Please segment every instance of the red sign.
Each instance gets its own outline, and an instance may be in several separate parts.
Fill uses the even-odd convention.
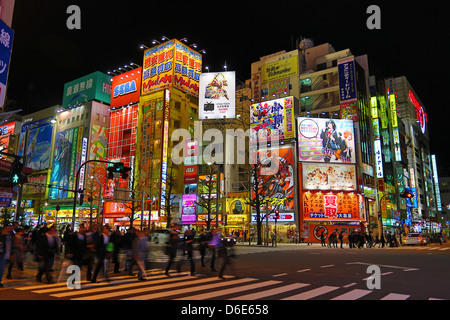
[[[193,166],[185,166],[184,169],[184,184],[188,184],[197,183],[197,166],[195,165]]]
[[[427,114],[424,110],[423,106],[421,106],[411,90],[409,90],[408,95],[410,100],[413,104],[415,106],[416,112],[416,118],[421,128],[423,133],[425,133],[425,127],[427,122],[428,122],[427,118]]]
[[[105,202],[104,209],[105,218],[106,217],[114,217],[112,216],[118,217],[122,217],[125,215],[131,214],[131,204],[122,203],[120,202]]]
[[[120,107],[128,105],[128,104],[138,102],[140,97],[141,76],[142,68],[140,67],[135,69],[121,74],[114,77],[112,84],[111,102],[110,104],[111,108]]]

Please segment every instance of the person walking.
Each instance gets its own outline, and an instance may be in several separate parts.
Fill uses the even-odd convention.
[[[0,239],[0,288],[2,288],[3,287],[2,280],[4,272],[7,262],[10,258],[11,257],[12,245],[12,235],[11,237],[12,226],[8,225],[1,230]]]
[[[117,225],[115,231],[111,233],[110,241],[113,245],[112,260],[113,265],[114,263],[114,273],[119,273],[120,265],[119,252],[120,254],[120,248],[122,244],[122,235],[118,226]]]
[[[216,256],[217,248],[221,246],[221,243],[220,234],[217,229],[214,229],[212,235],[210,243],[209,241],[209,246],[211,250],[211,265],[210,263],[211,270],[212,272],[216,272],[215,265]]]
[[[323,230],[322,233],[320,235],[321,244],[322,246],[326,246],[325,239],[325,235]]]
[[[137,235],[133,241],[132,250],[133,261],[137,264],[138,268],[138,280],[144,281],[147,276],[146,271],[146,266],[145,266],[148,253],[148,236],[146,230],[137,230]],[[133,265],[132,264],[130,272],[132,272]]]
[[[110,229],[108,225],[104,225],[102,228],[102,234],[96,237],[94,245],[94,251],[97,262],[96,268],[95,268],[93,276],[91,280],[92,284],[97,282],[97,277],[101,269],[103,271],[106,281],[109,281],[107,274],[107,248],[109,241],[109,235]]]
[[[233,255],[231,246],[234,245],[230,242],[225,239],[223,239],[220,244],[220,245],[217,250],[218,252],[219,259],[221,259],[221,265],[219,271],[218,278],[223,279],[224,279],[224,276],[223,276],[226,266],[229,266],[233,274],[235,273],[234,269],[232,265],[231,256]]]
[[[344,237],[342,229],[339,233],[340,248],[342,249],[343,247],[343,241]]]
[[[208,246],[208,243],[210,239],[204,230],[203,230],[199,238],[199,250],[201,258],[201,266],[203,267],[205,266],[204,259],[206,254],[206,250]]]
[[[169,273],[172,263],[173,263],[177,253],[179,242],[179,236],[177,231],[172,228],[170,232],[169,240],[166,249],[166,254],[170,257],[166,266],[165,273],[166,276],[170,276]],[[180,264],[178,267],[178,271],[180,271]]]
[[[195,271],[195,264],[193,256],[193,246],[195,238],[194,233],[191,229],[187,229],[184,235],[184,247],[185,253],[190,264],[190,275],[194,277]]]
[[[52,273],[52,266],[55,256],[59,252],[60,246],[60,239],[56,232],[56,228],[54,225],[49,228],[47,232],[41,234],[38,243],[36,252],[38,260],[38,272],[35,279],[39,282],[42,282],[42,277],[45,273],[48,284],[53,283]]]
[[[22,229],[18,228],[11,233],[12,243],[12,250],[11,257],[8,268],[7,279],[12,279],[12,270],[15,263],[20,271],[24,271],[24,267],[23,263],[25,255],[24,235]]]

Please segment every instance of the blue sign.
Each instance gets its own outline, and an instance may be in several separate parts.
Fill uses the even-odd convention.
[[[4,102],[6,91],[6,87],[7,81],[10,62],[14,34],[13,30],[8,26],[0,19],[0,107],[4,106]]]
[[[357,99],[356,90],[356,80],[355,76],[354,61],[352,57],[348,59],[342,60],[338,62],[339,91],[340,97],[340,101],[341,103],[353,101]]]

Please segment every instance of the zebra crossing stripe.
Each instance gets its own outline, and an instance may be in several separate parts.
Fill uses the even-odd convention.
[[[258,279],[252,278],[246,278],[234,280],[226,281],[221,280],[217,278],[214,284],[197,286],[174,290],[163,292],[156,293],[133,297],[125,298],[120,300],[147,300],[161,298],[166,298],[170,296],[181,294],[185,294],[202,290],[212,290],[220,287],[238,285],[247,282],[255,281]]]
[[[279,281],[269,280],[271,281],[259,282],[261,283],[252,284],[240,287],[235,287],[227,289],[216,291],[209,292],[192,296],[188,296],[180,298],[174,300],[203,300],[217,297],[244,291],[260,288],[267,286],[274,285],[282,283],[283,282]]]
[[[301,283],[296,283],[288,285],[287,285],[267,290],[249,294],[235,297],[228,299],[229,300],[255,300],[267,297],[272,296],[294,290],[299,289],[303,287],[309,286],[311,284]]]
[[[339,289],[339,287],[331,286],[324,286],[314,289],[298,294],[281,299],[282,300],[307,300],[324,294],[328,293],[337,289]]]
[[[381,299],[382,300],[405,300],[411,296],[409,295],[399,294],[393,293],[391,293]]]
[[[333,298],[333,299],[330,300],[356,300],[368,294],[374,292],[370,290],[355,289],[351,291]]]

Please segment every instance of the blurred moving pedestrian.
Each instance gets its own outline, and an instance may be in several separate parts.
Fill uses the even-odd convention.
[[[342,229],[339,233],[340,248],[343,248],[343,243],[344,237]]]
[[[146,262],[148,254],[148,234],[146,230],[139,230],[133,242],[132,248],[132,252],[133,260],[138,267],[138,280],[142,281],[145,280],[144,277],[147,277],[146,270]],[[130,268],[130,274],[133,270],[133,263]]]
[[[114,273],[119,273],[120,271],[120,261],[119,257],[120,249],[122,245],[122,234],[121,234],[119,226],[116,226],[116,230],[111,234],[110,241],[114,246],[112,256],[112,262],[114,265]]]
[[[9,225],[4,227],[1,231],[0,242],[0,288],[3,288],[2,279],[6,265],[9,260],[11,256],[12,246],[12,237],[11,232],[13,227]]]
[[[106,281],[109,281],[107,274],[107,263],[108,253],[107,248],[109,241],[109,235],[110,229],[108,225],[104,225],[102,228],[102,234],[96,237],[95,241],[94,248],[95,257],[97,261],[96,266],[91,282],[96,284],[98,275],[101,269],[105,277]]]
[[[59,251],[60,245],[60,239],[57,234],[55,226],[51,226],[46,232],[41,234],[38,241],[37,248],[36,252],[38,260],[38,272],[35,279],[39,282],[42,282],[42,277],[45,272],[46,278],[48,283],[53,283],[52,273],[52,267],[55,256]]]
[[[211,265],[210,263],[211,270],[212,272],[216,272],[215,265],[216,256],[217,248],[221,247],[221,239],[219,231],[216,229],[214,229],[212,233],[211,240],[209,243],[209,245],[211,252]]]
[[[195,273],[195,264],[193,254],[193,247],[195,238],[195,234],[194,233],[191,229],[187,229],[184,235],[184,247],[185,253],[190,264],[190,274],[192,277]]]
[[[207,247],[208,249],[208,243],[210,240],[210,236],[203,230],[199,238],[199,250],[201,258],[201,265],[202,267],[205,266],[204,259],[205,259],[206,251]]]
[[[179,236],[177,231],[172,228],[171,227],[170,233],[169,240],[167,245],[165,249],[166,251],[165,253],[170,257],[166,266],[165,273],[166,276],[170,276],[169,271],[174,260],[176,256],[179,244]],[[178,265],[178,273],[180,270],[181,265]]]
[[[133,226],[132,228],[128,228],[124,236],[123,234],[122,243],[123,247],[125,251],[126,258],[125,265],[125,271],[129,271],[133,263],[132,256],[132,247],[134,239],[136,236],[135,228]]]
[[[217,248],[219,259],[221,259],[221,265],[219,271],[218,278],[223,279],[224,279],[224,276],[223,276],[226,266],[230,267],[232,273],[235,274],[234,268],[231,260],[234,255],[232,247],[234,243],[234,242],[229,241],[226,239],[222,239],[220,243],[220,246]]]
[[[24,234],[22,229],[19,228],[15,230],[12,230],[11,234],[12,244],[12,248],[11,255],[8,268],[7,279],[12,279],[12,270],[15,263],[20,271],[24,271],[24,266],[23,264],[25,256]]]

